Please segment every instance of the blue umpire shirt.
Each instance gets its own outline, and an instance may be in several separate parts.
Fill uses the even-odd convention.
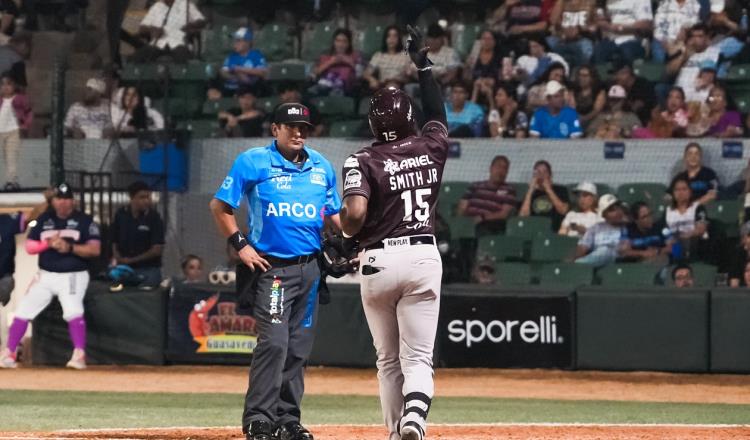
[[[307,160],[299,167],[281,155],[274,140],[269,146],[247,150],[237,157],[229,173],[214,197],[226,203],[235,209],[239,208],[243,196],[247,195],[249,206],[249,241],[258,252],[281,258],[289,258],[319,252],[321,245],[320,233],[323,227],[323,217],[337,214],[341,207],[341,200],[337,190],[335,172],[330,163],[319,153],[306,146]]]

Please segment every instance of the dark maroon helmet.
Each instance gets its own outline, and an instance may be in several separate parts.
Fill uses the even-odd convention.
[[[405,92],[397,88],[389,87],[378,90],[371,99],[370,104],[370,109],[368,115],[369,124],[372,132],[376,139],[383,142],[391,142],[402,139],[415,134],[415,126],[414,117],[411,100]]]

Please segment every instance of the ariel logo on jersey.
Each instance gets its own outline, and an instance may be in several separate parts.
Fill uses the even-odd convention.
[[[271,285],[270,304],[269,312],[271,317],[271,324],[278,324],[282,323],[281,317],[283,313],[284,290],[281,286],[281,280],[277,277],[275,277]]]
[[[269,203],[265,214],[268,218],[272,216],[279,217],[292,217],[301,218],[306,217],[311,219],[316,218],[317,212],[316,206],[312,204],[304,204],[297,202],[293,203],[283,202],[278,203]]]
[[[415,158],[411,158],[405,159],[400,162],[396,162],[388,158],[384,163],[384,171],[392,175],[393,175],[401,171],[405,171],[410,169],[428,165],[434,165],[434,162],[432,162],[428,155],[422,155]]]

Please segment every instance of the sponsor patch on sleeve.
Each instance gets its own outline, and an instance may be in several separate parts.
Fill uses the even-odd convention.
[[[356,156],[349,156],[345,161],[343,167],[346,168],[358,168],[359,166],[358,160]]]
[[[361,172],[356,169],[352,169],[347,172],[345,177],[344,190],[361,187],[362,183],[362,176]]]

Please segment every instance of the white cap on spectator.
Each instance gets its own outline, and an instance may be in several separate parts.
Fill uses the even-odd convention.
[[[560,83],[559,82],[554,80],[551,80],[547,82],[545,90],[545,96],[547,96],[554,95],[563,90],[565,90],[565,86],[564,86]]]
[[[616,205],[620,205],[620,202],[615,195],[611,194],[605,194],[599,199],[598,206],[598,214],[603,217],[604,212],[610,208]]]
[[[86,87],[96,91],[100,93],[100,94],[104,94],[106,90],[106,86],[105,82],[101,79],[97,78],[89,78],[86,83]]]
[[[723,0],[713,0],[710,2],[711,6],[710,9],[712,13],[713,13],[717,14],[723,12],[725,8],[725,1]]]
[[[626,98],[627,96],[626,90],[621,86],[619,85],[612,85],[608,92],[608,97],[613,98]]]
[[[584,182],[579,183],[574,190],[575,193],[584,192],[591,194],[595,196],[597,195],[597,188],[595,184],[591,182],[586,181],[582,181]]]

